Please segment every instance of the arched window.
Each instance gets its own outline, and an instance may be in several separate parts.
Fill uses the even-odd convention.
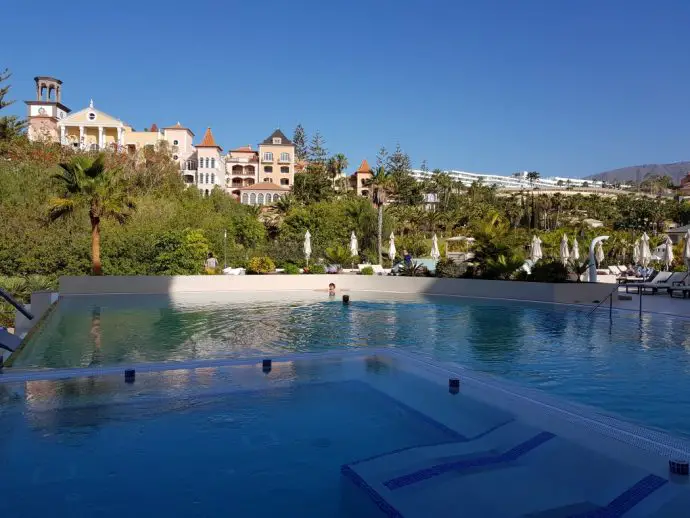
[[[207,156],[205,159],[205,166],[206,168],[210,168],[210,160]]]
[[[280,196],[278,194],[274,194],[273,197],[273,201],[276,202],[279,200]]]
[[[283,178],[280,180],[280,184],[286,186],[290,185],[289,184],[289,179],[285,178]]]
[[[269,183],[271,182],[271,178],[267,178],[269,177],[265,178],[264,177],[263,182]]]
[[[248,204],[249,200],[249,197],[247,193],[243,193],[241,199],[243,204]]]
[[[215,158],[211,158],[211,168],[214,168],[214,170],[216,166],[215,165]]]
[[[280,161],[283,162],[289,162],[290,160],[290,154],[286,152],[282,152],[280,156]]]
[[[211,183],[214,184],[215,184],[215,175],[213,172],[211,175]]]
[[[205,183],[208,184],[209,182],[209,173],[206,173],[205,178]]]
[[[265,194],[262,193],[258,194],[257,201],[258,204],[261,205],[264,203],[264,195]]]
[[[256,195],[255,193],[251,193],[250,196],[250,205],[255,205],[256,203]]]

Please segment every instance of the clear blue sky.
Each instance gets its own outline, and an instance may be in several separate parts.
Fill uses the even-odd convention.
[[[33,99],[35,75],[52,75],[64,81],[63,101],[72,109],[84,108],[93,97],[96,107],[141,128],[155,122],[160,126],[180,121],[200,136],[209,125],[224,148],[257,143],[279,125],[289,136],[300,121],[309,134],[319,128],[330,152],[344,152],[355,167],[363,157],[372,160],[381,144],[391,149],[398,141],[417,167],[424,158],[434,167],[506,174],[519,170],[539,170],[544,176],[559,175],[581,176],[623,166],[690,159],[690,8],[688,0],[574,0],[490,0],[396,1],[392,0],[220,1],[121,1],[109,2],[6,0],[3,10],[0,68],[9,67],[14,74],[12,96],[18,100]],[[24,115],[25,106],[18,102],[10,110]]]

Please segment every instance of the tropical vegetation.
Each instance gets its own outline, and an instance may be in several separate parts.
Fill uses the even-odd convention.
[[[445,239],[460,235],[475,237],[473,263],[460,265],[443,258],[436,274],[449,277],[466,276],[503,279],[524,275],[515,273],[528,254],[532,235],[541,237],[546,272],[533,271],[533,279],[562,275],[562,269],[549,263],[558,258],[561,235],[579,239],[583,252],[594,235],[608,234],[611,238],[604,244],[605,264],[630,262],[633,241],[645,230],[652,238],[651,246],[659,245],[668,223],[690,224],[690,203],[668,196],[668,182],[654,179],[648,192],[609,196],[571,192],[548,194],[534,188],[509,193],[480,182],[465,185],[439,169],[431,172],[427,181],[418,183],[410,174],[411,160],[399,145],[390,153],[382,147],[377,156],[366,200],[350,190],[344,175],[349,159],[340,153],[329,154],[320,132],[309,139],[301,125],[295,133],[306,168],[296,175],[292,194],[265,208],[242,205],[219,188],[205,198],[197,189],[185,187],[167,149],[145,149],[140,154],[79,152],[51,143],[31,142],[23,135],[24,121],[0,117],[0,127],[13,128],[0,135],[0,287],[27,279],[53,286],[60,275],[152,275],[203,274],[206,254],[211,251],[222,266],[243,267],[265,274],[277,267],[292,272],[306,267],[303,251],[304,233],[310,230],[312,251],[309,272],[324,271],[326,263],[349,267],[366,261],[390,266],[387,237],[394,232],[398,257],[405,248],[415,259],[429,254],[433,233],[438,235],[442,257],[446,252]],[[348,245],[353,231],[359,242],[358,256],[352,257]],[[0,111],[6,104],[7,87],[0,89]],[[572,272],[582,268],[582,261],[563,267]],[[419,275],[422,269],[403,270],[409,275]],[[535,183],[539,173],[531,172],[528,177]]]

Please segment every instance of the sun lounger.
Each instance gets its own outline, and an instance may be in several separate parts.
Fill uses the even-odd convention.
[[[667,290],[669,296],[674,297],[677,293],[683,298],[690,296],[690,275],[686,271],[686,277],[682,281],[678,282],[674,282],[672,286],[668,287]]]
[[[624,271],[622,271],[617,267],[619,266],[612,265],[608,267],[609,272],[614,275],[618,277],[624,274]]]
[[[639,283],[629,283],[625,284],[626,289],[626,293],[630,293],[630,289],[633,288],[636,290],[635,293],[641,293],[643,289],[648,288],[658,287],[660,284],[664,283],[670,279],[674,272],[660,272],[654,276],[651,281]]]
[[[655,278],[653,282],[637,284],[638,288],[638,293],[656,295],[660,289],[668,290],[670,288],[683,284],[688,275],[688,272],[672,272],[671,275],[666,278],[658,279],[661,277],[661,273]],[[661,272],[665,274],[669,272]]]

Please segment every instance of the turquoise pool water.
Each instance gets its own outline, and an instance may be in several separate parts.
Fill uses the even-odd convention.
[[[154,296],[76,297],[62,300],[41,330],[37,332],[17,358],[14,367],[68,367],[154,361],[255,356],[365,347],[394,347],[440,361],[450,361],[557,394],[568,399],[609,410],[647,424],[690,436],[690,320],[658,315],[644,315],[641,322],[636,314],[616,311],[611,322],[607,310],[588,318],[586,309],[552,305],[437,297],[412,297],[353,294],[350,306],[343,306],[338,299],[330,299],[324,294],[280,294],[259,295],[221,294],[189,295],[172,299]]]

